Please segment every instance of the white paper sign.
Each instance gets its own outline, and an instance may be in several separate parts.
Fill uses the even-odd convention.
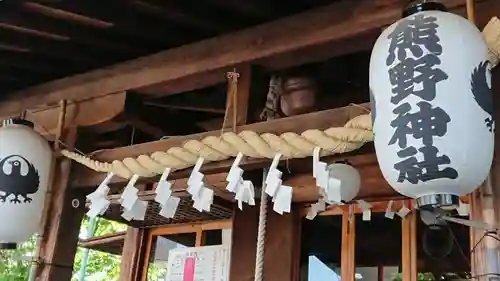
[[[186,280],[199,281],[229,281],[230,249],[230,245],[218,245],[216,246],[208,246],[193,248],[181,248],[173,249],[169,251],[167,270],[167,275],[164,281],[182,281]]]

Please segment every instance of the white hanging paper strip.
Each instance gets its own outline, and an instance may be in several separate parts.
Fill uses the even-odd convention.
[[[316,175],[317,173],[316,180],[316,185],[326,191],[328,188],[328,182],[329,176],[327,168],[327,164],[324,162],[320,162],[317,164]]]
[[[329,178],[327,187],[326,192],[328,200],[328,201],[333,202],[339,203],[342,201],[341,194],[341,180],[334,178]]]
[[[88,216],[91,217],[95,217],[99,215],[103,215],[109,207],[110,203],[106,198],[102,197],[96,200],[92,201],[88,212],[87,213]]]
[[[322,199],[320,198],[317,203],[314,204],[314,205],[318,212],[321,212],[326,210],[326,202]]]
[[[127,221],[131,221],[133,218],[133,213],[131,211],[124,209],[123,213],[122,213],[121,217]]]
[[[320,198],[317,203],[312,204],[306,216],[307,219],[311,220],[315,218],[319,212],[326,210],[326,202],[322,199]]]
[[[172,193],[171,186],[172,188],[172,183],[167,181],[160,181],[157,186],[155,190],[156,195],[154,199],[157,202],[161,204],[165,203],[171,195]]]
[[[277,154],[273,159],[273,160],[268,171],[268,173],[265,182],[265,191],[268,195],[272,197],[274,202],[275,198],[282,183],[281,179],[282,173],[282,172],[277,169],[280,159],[282,155],[281,154]]]
[[[197,160],[197,161],[194,167],[193,166],[193,171],[198,171],[200,170],[202,165],[204,161],[204,158],[203,157],[199,157]]]
[[[271,182],[275,180],[277,178],[281,178],[282,174],[282,172],[275,168],[270,168],[267,175],[265,183],[267,185]]]
[[[165,168],[163,173],[161,177],[160,178],[159,183],[167,181],[168,176],[171,170],[171,169],[167,167],[168,168]]]
[[[392,211],[393,200],[390,200],[388,203],[388,205],[385,212],[385,217],[390,219],[394,219],[395,212]]]
[[[249,205],[254,206],[255,204],[255,189],[253,184],[252,181],[248,180],[243,182],[245,190],[245,199],[247,199],[247,201],[246,201]]]
[[[199,198],[194,199],[193,208],[194,208],[200,212],[205,211],[210,212],[211,206],[213,202],[214,191],[204,186],[202,186],[200,190],[200,194]]]
[[[363,200],[359,200],[357,201],[359,206],[362,210],[363,211],[362,216],[362,220],[365,221],[370,221],[371,219],[371,209],[372,205]]]
[[[293,189],[291,186],[283,185],[278,189],[278,191],[276,195],[274,203],[273,208],[276,212],[281,214],[284,212],[290,213],[292,200]]]
[[[282,185],[282,181],[278,176],[271,178],[267,178],[269,179],[266,184],[266,188],[265,192],[274,199],[276,196],[281,185]]]
[[[132,186],[133,187],[126,187],[124,191],[121,196],[121,206],[126,209],[131,211],[138,200],[137,192],[138,194],[138,189]]]
[[[162,216],[168,218],[172,218],[174,217],[180,203],[180,198],[178,197],[172,196],[168,198],[168,199],[162,207],[159,213]]]
[[[110,181],[114,174],[112,173],[108,173],[105,179],[101,183],[95,191],[86,196],[87,200],[93,201],[101,197],[107,197],[108,194],[110,189],[108,185],[109,181]]]
[[[459,200],[459,205],[457,209],[458,214],[461,216],[468,216],[470,214],[469,209],[469,204],[467,204]]]
[[[193,200],[197,201],[196,200],[201,197],[201,191],[204,185],[203,181],[199,181],[196,183],[194,183],[188,186],[187,191],[190,195],[192,195]]]
[[[107,196],[109,192],[109,187],[105,185],[104,186],[100,186],[97,190],[91,193],[86,196],[87,200],[91,201],[98,200],[98,199],[103,197],[107,197]]]
[[[313,177],[315,177],[316,181],[316,185],[327,191],[328,187],[328,176],[327,163],[320,161],[320,152],[321,148],[320,147],[316,147],[313,151]]]
[[[404,203],[402,207],[397,213],[401,218],[403,218],[409,213],[410,213],[411,210],[409,208],[408,209]]]
[[[211,208],[211,206],[213,203],[214,194],[214,190],[205,187],[204,186],[202,195],[200,199],[201,199],[203,211],[210,212]]]
[[[244,171],[240,168],[239,167],[239,163],[240,163],[243,156],[244,155],[240,152],[239,152],[234,161],[230,169],[227,178],[226,176],[226,181],[229,182],[231,182],[231,180],[237,179],[242,176],[243,172]]]
[[[244,203],[246,203],[253,206],[255,205],[255,200],[254,187],[252,182],[248,180],[244,181],[241,181],[236,193],[235,198],[237,200],[239,209],[242,210],[243,204]]]
[[[244,170],[239,167],[234,167],[236,168],[232,168],[227,177],[226,180],[228,183],[226,187],[226,188],[228,191],[236,193],[237,190],[236,190],[242,179],[242,177]]]
[[[244,201],[244,183],[242,182],[238,182],[238,186],[236,190],[235,197],[236,200],[239,201]]]
[[[367,202],[363,200],[357,200],[357,202],[359,206],[362,210],[367,210],[371,208],[373,206]]]
[[[321,148],[319,147],[315,147],[313,151],[313,177],[317,178],[317,167],[320,159],[319,154]]]
[[[127,184],[126,188],[136,187],[135,186],[135,184],[139,178],[139,175],[134,174],[131,178]]]
[[[365,221],[370,221],[371,219],[371,210],[369,209],[365,210],[363,210],[362,216],[362,220]]]
[[[136,205],[135,203],[131,211],[132,216],[134,220],[139,220],[141,221],[145,219],[145,216],[148,205],[149,202],[147,201],[137,200]]]
[[[316,209],[315,211],[313,208],[310,208],[307,214],[306,215],[306,219],[311,220],[313,220],[317,215]]]
[[[188,188],[188,192],[193,196],[198,196],[200,181],[201,183],[203,182],[204,174],[200,172],[201,167],[203,163],[204,159],[203,157],[199,157],[189,177],[187,182]],[[191,188],[192,193],[189,188],[194,185],[195,186],[197,186],[195,188]]]
[[[188,186],[198,184],[198,183],[203,181],[205,175],[198,171],[195,171],[193,170],[187,182],[187,184]]]

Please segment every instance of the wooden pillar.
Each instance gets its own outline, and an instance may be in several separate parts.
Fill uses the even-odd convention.
[[[269,281],[298,281],[298,277],[300,262],[300,235],[301,229],[300,224],[301,220],[299,208],[293,207],[291,213],[285,213],[281,215],[275,212],[269,207],[268,212],[264,262],[264,280]]]
[[[407,203],[408,208],[413,210],[402,219],[402,269],[403,281],[417,281],[418,274],[417,267],[417,220],[419,219],[416,210]]]
[[[493,99],[495,110],[494,114],[495,124],[495,153],[489,178],[480,188],[471,194],[470,217],[473,220],[482,221],[492,225],[500,225],[500,132],[497,126],[500,124],[500,67],[497,66],[493,72],[492,81]],[[476,229],[470,229],[471,239],[471,248],[475,247],[471,255],[472,276],[481,276],[476,279],[480,281],[485,280],[489,280],[489,277],[483,274],[490,273],[496,274],[500,273],[500,245],[495,239],[488,237],[484,237],[484,230]]]
[[[250,208],[244,208],[242,212],[238,209],[234,209],[233,221],[232,240],[231,253],[230,276],[229,281],[253,281],[254,277],[254,273],[256,250],[256,246],[258,226],[258,215],[259,207],[252,207]]]
[[[298,208],[293,208],[292,213],[280,215],[273,211],[269,205],[266,235],[264,263],[264,280],[269,281],[298,281],[299,266],[300,258],[300,213]],[[232,255],[230,270],[230,281],[253,281],[256,255],[256,243],[257,239],[259,208],[257,207],[244,208],[244,211],[235,210],[233,225],[232,247],[231,251]]]
[[[119,281],[133,281],[138,280],[138,277],[142,275],[141,269],[142,270],[145,261],[142,259],[144,251],[146,250],[146,230],[130,227],[128,227],[124,243],[121,260]]]
[[[341,259],[341,281],[354,281],[355,279],[356,262],[355,255],[355,216],[353,212],[350,212],[351,205],[346,206],[342,206],[342,236]]]
[[[48,213],[44,224],[41,241],[39,248],[40,259],[36,274],[36,281],[70,281],[72,276],[73,270],[74,257],[76,253],[81,223],[83,217],[85,213],[85,196],[76,189],[69,188],[69,181],[71,166],[71,160],[63,158],[58,158],[55,165],[54,180],[51,193],[46,196],[51,198]],[[77,128],[72,128],[63,132],[62,141],[69,146],[73,146],[76,140],[77,132]],[[76,209],[72,205],[72,200],[79,200],[79,205]]]

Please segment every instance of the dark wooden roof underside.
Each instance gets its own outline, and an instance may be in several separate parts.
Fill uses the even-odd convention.
[[[334,2],[334,0],[313,0],[287,1],[285,6],[280,0],[250,0],[246,1],[230,0],[183,1],[141,0],[34,0],[30,1],[18,0],[5,0],[0,2],[0,89],[3,93],[21,89],[48,81],[99,68],[200,40],[252,26]]]

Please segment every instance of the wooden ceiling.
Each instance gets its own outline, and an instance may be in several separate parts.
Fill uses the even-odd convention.
[[[35,0],[31,1],[5,0],[0,2],[0,90],[5,93],[59,78],[99,68],[178,46],[263,23],[313,8],[335,2],[334,0],[312,0],[288,1],[284,6],[280,0],[250,0],[246,1],[226,0],[186,1],[176,0],[169,1],[155,0]]]

